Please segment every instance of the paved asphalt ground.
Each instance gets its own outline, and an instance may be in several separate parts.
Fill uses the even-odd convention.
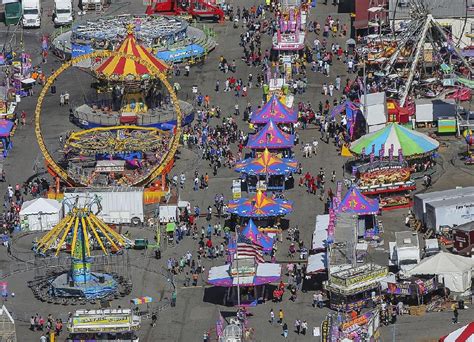
[[[232,308],[221,306],[218,291],[205,286],[204,279],[199,279],[199,287],[187,288],[181,287],[183,279],[177,276],[178,293],[177,306],[173,308],[166,307],[160,314],[157,326],[153,328],[145,320],[139,333],[142,341],[201,341],[203,332],[213,327],[220,310],[226,318],[234,312]],[[254,107],[261,102],[261,89],[250,89],[248,98],[235,98],[232,93],[214,93],[215,80],[220,79],[222,87],[226,76],[217,69],[219,56],[223,55],[230,61],[234,58],[237,62],[236,76],[246,80],[249,72],[256,76],[258,71],[241,63],[242,50],[238,43],[242,28],[234,29],[230,23],[220,24],[210,24],[217,34],[218,47],[209,55],[205,65],[192,68],[190,77],[178,77],[183,90],[180,96],[183,100],[191,94],[191,85],[198,85],[200,92],[211,95],[211,102],[221,107],[224,113],[232,113],[236,100],[242,109],[249,101]],[[162,260],[156,260],[140,251],[130,251],[132,268],[131,272],[134,283],[132,294],[124,300],[113,302],[112,306],[126,307],[130,298],[143,295],[149,295],[166,303],[172,290],[170,283],[160,273],[169,257],[179,258],[188,250],[196,250],[196,243],[188,238],[178,246],[165,249]],[[62,75],[57,82],[58,94],[47,96],[43,107],[42,124],[44,137],[51,151],[57,151],[59,135],[77,128],[68,122],[68,108],[59,107],[59,93],[63,90],[69,90],[72,104],[82,104],[84,97],[93,99],[89,75],[79,70],[72,69]],[[328,311],[311,308],[312,291],[299,296],[295,304],[286,299],[280,304],[268,303],[251,309],[250,326],[255,328],[255,341],[272,341],[283,340],[280,326],[272,326],[268,323],[269,311],[283,308],[288,325],[292,327],[295,319],[307,320],[311,331],[313,326],[319,326]],[[32,125],[32,118],[36,97],[22,99],[18,109],[27,111],[28,126],[18,129],[13,141],[14,147],[5,163],[7,182],[0,185],[0,190],[4,193],[8,184],[20,183],[32,176],[35,165],[43,165],[42,157],[37,146]],[[28,317],[37,312],[43,315],[65,316],[78,307],[45,305],[35,300],[25,283],[33,278],[33,272],[22,272],[7,278],[10,291],[14,291],[17,297],[9,299],[6,305],[17,316],[17,327],[18,341],[39,341],[39,333],[28,331]],[[209,189],[192,192],[192,175],[195,169],[212,174],[211,168],[195,151],[182,148],[173,173],[186,172],[188,181],[180,197],[204,208],[213,204],[214,193],[224,193],[226,199],[230,199],[232,180],[238,175],[231,169],[221,169],[216,177],[211,177]],[[451,312],[427,314],[423,317],[404,316],[394,325],[382,329],[382,341],[426,341],[436,339],[454,329],[450,322]],[[287,192],[288,197],[295,202],[295,212],[288,216],[291,226],[299,225],[305,243],[310,244],[316,214],[323,213],[323,204],[317,197],[308,194],[301,188],[297,187]],[[473,171],[455,168],[451,162],[464,143],[450,139],[445,147],[441,149],[442,169],[433,189],[447,189],[458,185],[465,186],[474,184]],[[303,168],[314,173],[322,166],[328,173],[336,169],[338,179],[342,179],[343,158],[337,155],[336,147],[320,142],[318,155],[310,159],[303,159],[299,144],[295,149],[297,159],[303,163]],[[337,73],[346,79],[345,67],[337,60],[331,71],[331,78],[327,79],[320,74],[309,73],[309,84],[306,94],[297,97],[295,102],[309,101],[316,107],[321,99],[321,84],[333,79]],[[23,38],[26,51],[32,53],[35,59],[39,62],[40,42],[41,33],[52,32],[51,18],[47,16],[53,6],[52,0],[43,1],[44,10],[42,29],[24,31]],[[404,230],[403,219],[406,210],[384,213],[385,244],[394,239],[394,232]],[[128,13],[144,13],[144,8],[138,0],[114,3],[105,14]],[[329,14],[348,22],[348,16],[335,14],[336,8],[318,1],[318,5],[311,13],[311,19],[321,22]],[[13,246],[16,256],[23,260],[29,260],[33,257],[29,251],[33,235],[21,239]],[[17,266],[17,261],[8,257],[3,247],[0,251],[0,265],[4,274]],[[318,130],[312,128],[299,132],[302,141],[310,141],[320,136]],[[461,324],[474,318],[474,309],[460,311]],[[152,231],[132,229],[132,238],[145,237],[152,238]],[[377,263],[386,264],[388,256],[387,252],[375,251],[374,258]],[[298,336],[290,331],[289,341],[308,341],[317,339],[310,336]],[[48,73],[61,64],[50,56],[45,68]],[[278,261],[285,261],[287,242],[279,246]],[[251,0],[237,0],[233,6],[250,6],[254,4]],[[206,268],[222,264],[222,259],[211,262],[205,261]],[[6,28],[1,28],[0,41],[7,39]],[[264,46],[270,46],[270,36],[263,36]],[[247,129],[241,118],[237,118],[240,127]],[[307,38],[310,44],[314,39],[314,33]],[[339,43],[343,44],[345,39],[340,38]]]

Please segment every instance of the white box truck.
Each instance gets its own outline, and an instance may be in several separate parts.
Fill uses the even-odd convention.
[[[56,26],[70,25],[73,21],[73,11],[72,0],[55,0],[55,4],[53,16],[53,21],[55,25]]]
[[[144,222],[144,192],[143,188],[137,187],[114,187],[106,189],[98,188],[67,188],[64,193],[64,199],[72,203],[77,199],[79,204],[87,203],[97,195],[100,200],[100,210],[97,215],[99,217],[107,223],[114,224],[130,224],[137,225]],[[65,204],[65,214],[69,209]],[[91,210],[96,211],[95,206]]]
[[[474,221],[474,195],[461,197],[445,200],[436,201],[426,204],[426,227],[436,232],[437,232],[443,227],[452,227]]]
[[[419,194],[414,195],[414,202],[413,209],[415,218],[419,220],[423,223],[425,223],[426,208],[426,204],[436,201],[442,200],[446,200],[465,196],[474,195],[474,186],[470,187],[451,189],[442,191],[430,192]]]
[[[22,14],[23,12],[22,23],[23,27],[39,28],[41,25],[41,15],[42,11],[41,6],[41,0],[22,0]]]
[[[456,116],[456,104],[455,100],[449,99],[421,99],[415,101],[416,110],[415,119],[415,123],[424,123],[433,122],[437,121],[439,117],[446,116]]]

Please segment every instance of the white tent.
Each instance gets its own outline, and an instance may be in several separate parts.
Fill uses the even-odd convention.
[[[360,108],[365,119],[368,127],[367,133],[371,133],[380,130],[386,126],[387,119],[387,115],[386,96],[384,91],[379,93],[371,93],[361,97],[361,106]],[[367,98],[367,106],[365,103],[365,98]]]
[[[474,260],[470,258],[460,256],[445,252],[441,252],[432,256],[422,260],[419,264],[407,272],[408,275],[434,275],[438,276],[438,281],[443,284],[452,291],[461,293],[471,288],[471,283],[472,271],[474,268]]]
[[[23,228],[33,231],[42,230],[49,230],[57,224],[58,224],[62,216],[62,205],[58,201],[50,199],[38,198],[33,200],[24,202],[20,211],[20,218]]]

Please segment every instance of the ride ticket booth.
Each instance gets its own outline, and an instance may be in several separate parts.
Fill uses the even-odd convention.
[[[100,310],[77,310],[69,320],[67,324],[67,328],[69,335],[66,341],[124,341],[139,342],[139,338],[134,333],[140,329],[141,320],[140,316],[133,314],[132,309],[104,309]]]

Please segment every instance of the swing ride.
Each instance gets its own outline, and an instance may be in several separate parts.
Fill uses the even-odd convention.
[[[70,255],[70,269],[66,271],[54,272],[37,283],[35,287],[41,292],[38,296],[44,299],[52,297],[73,298],[83,298],[90,300],[107,297],[115,294],[122,285],[119,278],[106,273],[92,271],[92,265],[95,257],[93,253],[94,249],[100,249],[105,256],[121,251],[130,241],[105,224],[96,214],[101,211],[100,199],[96,196],[92,198],[81,199],[77,196],[74,201],[66,199],[63,203],[68,213],[52,230],[47,233],[35,244],[34,249],[40,258],[52,251],[56,257],[65,249]],[[97,207],[97,213],[93,212],[93,207]]]

